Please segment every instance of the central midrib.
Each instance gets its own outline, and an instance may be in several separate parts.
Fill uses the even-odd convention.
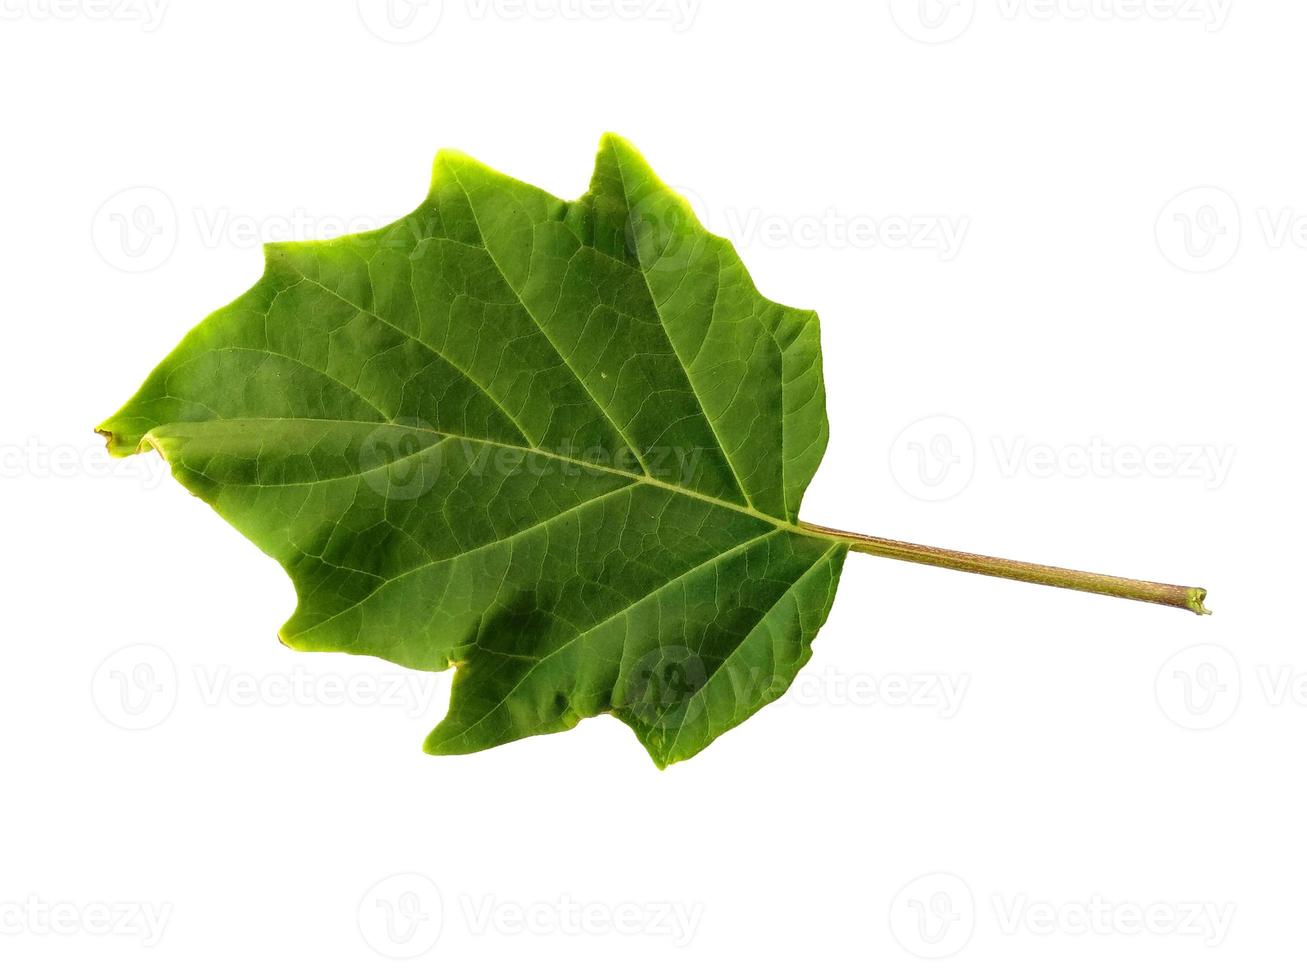
[[[456,439],[511,451],[536,454],[561,462],[577,465],[594,471],[623,477],[635,483],[641,483],[672,493],[679,494],[750,516],[799,535],[848,546],[842,541],[832,535],[823,534],[755,509],[693,490],[680,485],[668,483],[649,475],[629,471],[553,452],[540,447],[507,443],[487,438],[439,430],[431,427],[412,425],[389,420],[378,422],[363,420],[300,417],[288,418],[242,417],[167,424],[147,434],[144,440],[158,450],[159,446],[149,437],[159,430],[184,426],[201,427],[243,422],[271,422],[278,423],[299,422],[367,426],[375,429],[382,427],[434,435],[447,439]]]

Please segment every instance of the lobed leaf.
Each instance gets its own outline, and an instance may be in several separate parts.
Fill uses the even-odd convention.
[[[588,193],[569,203],[450,151],[438,155],[429,197],[411,215],[381,230],[328,241],[267,246],[265,273],[251,290],[198,325],[101,428],[115,456],[157,448],[179,480],[288,571],[299,601],[279,637],[293,649],[365,653],[424,671],[457,667],[448,714],[425,741],[429,753],[464,753],[571,726],[606,711],[628,723],[660,767],[691,756],[788,688],[829,611],[847,547],[800,529],[796,513],[828,441],[817,316],[763,299],[729,243],[710,234],[626,141],[605,136]]]

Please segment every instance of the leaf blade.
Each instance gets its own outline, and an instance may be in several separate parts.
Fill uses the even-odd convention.
[[[816,316],[762,299],[729,244],[710,235],[625,142],[606,136],[588,195],[568,204],[454,153],[438,156],[431,194],[411,216],[376,232],[325,242],[269,246],[264,276],[248,293],[202,322],[102,428],[115,455],[157,447],[181,482],[287,569],[299,603],[279,635],[289,647],[373,654],[419,670],[458,666],[449,713],[427,739],[428,752],[459,753],[570,727],[583,718],[610,711],[631,726],[659,767],[689,757],[782,692],[811,653],[811,641],[828,613],[846,549],[795,525],[798,504],[825,446],[826,430]],[[677,283],[668,248],[685,258]]]

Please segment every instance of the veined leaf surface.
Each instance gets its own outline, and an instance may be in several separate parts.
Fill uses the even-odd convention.
[[[249,292],[207,318],[152,372],[138,393],[100,427],[116,456],[155,447],[182,483],[287,570],[299,601],[279,637],[293,649],[366,653],[423,671],[457,667],[449,711],[425,742],[430,753],[462,753],[572,727],[581,719],[609,711],[632,727],[659,767],[691,756],[788,688],[829,611],[847,547],[797,526],[799,505],[828,437],[816,315],[763,299],[729,243],[708,233],[625,140],[603,139],[588,193],[565,202],[454,152],[437,156],[430,195],[411,215],[378,231],[328,241],[267,246],[265,273]]]

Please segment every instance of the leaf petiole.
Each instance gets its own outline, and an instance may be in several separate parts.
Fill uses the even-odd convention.
[[[833,529],[801,521],[799,527],[818,536],[846,543],[852,551],[882,557],[1019,581],[1110,596],[1186,609],[1199,615],[1209,615],[1210,611],[1204,605],[1207,589],[1166,584],[967,553]]]

